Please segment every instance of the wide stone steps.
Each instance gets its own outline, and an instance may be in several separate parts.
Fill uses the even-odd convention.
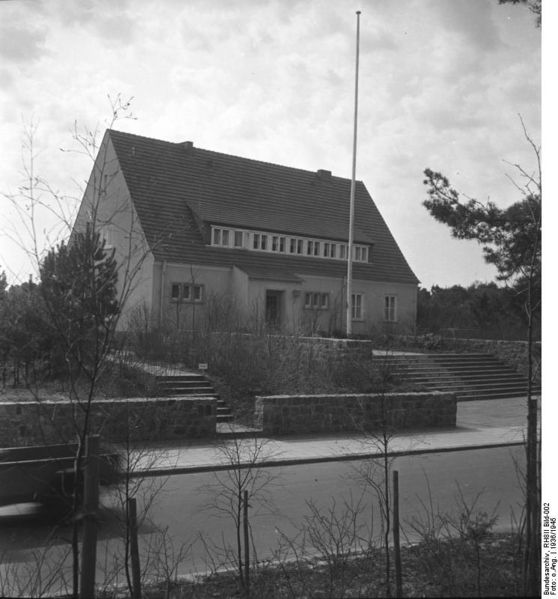
[[[463,354],[426,354],[394,355],[382,357],[376,360],[377,367],[403,382],[430,390],[455,392],[459,401],[520,397],[527,395],[527,378],[499,360],[491,354],[473,353]],[[535,395],[540,394],[540,385],[535,385],[532,390]]]
[[[215,398],[217,403],[216,412],[217,423],[229,422],[233,420],[233,416],[230,409],[222,398],[220,398],[209,380],[203,375],[195,373],[187,373],[189,374],[171,375],[160,375],[155,377],[157,392],[163,396],[172,397],[196,397]]]

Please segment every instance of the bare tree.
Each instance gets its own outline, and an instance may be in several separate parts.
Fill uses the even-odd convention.
[[[24,146],[27,155],[24,164],[26,181],[17,194],[7,194],[18,217],[16,241],[27,251],[41,276],[41,295],[51,331],[63,353],[64,374],[68,387],[67,395],[73,406],[74,432],[78,447],[74,465],[73,513],[74,523],[71,543],[73,559],[73,594],[78,595],[80,565],[79,532],[81,505],[81,475],[86,437],[93,431],[92,407],[98,392],[101,379],[106,370],[122,308],[130,297],[149,251],[137,225],[135,213],[126,201],[111,195],[119,172],[108,143],[98,145],[98,130],[81,129],[75,124],[73,135],[78,153],[92,160],[93,167],[80,208],[73,223],[74,205],[67,197],[62,196],[35,172],[36,153],[34,139],[38,131],[33,124],[25,131]],[[124,101],[118,96],[111,104],[111,116],[108,122],[109,129],[122,118],[132,118],[129,101]],[[56,278],[69,263],[81,271],[73,281],[68,275],[65,286]],[[43,217],[52,225],[45,235],[40,234]],[[55,250],[45,251],[57,239],[64,239]],[[110,247],[112,234],[118,238],[118,247]],[[40,401],[43,395],[35,389],[34,399]],[[94,518],[94,514],[83,514],[85,518]]]
[[[271,497],[268,489],[274,480],[270,471],[260,467],[259,462],[272,457],[268,445],[268,440],[257,437],[240,438],[236,436],[216,446],[222,458],[224,469],[214,472],[214,483],[208,486],[209,508],[231,519],[234,526],[235,543],[233,547],[225,543],[221,548],[224,552],[226,562],[231,563],[236,569],[240,586],[248,596],[250,592],[250,579],[251,561],[256,562],[255,548],[252,538],[252,530],[248,511],[256,509],[272,509]]]

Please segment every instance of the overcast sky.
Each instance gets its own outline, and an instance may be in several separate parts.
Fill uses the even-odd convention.
[[[0,2],[0,191],[13,195],[23,180],[21,150],[25,122],[37,124],[35,171],[63,194],[77,198],[92,166],[84,156],[59,149],[71,149],[73,123],[103,132],[111,114],[107,96],[133,97],[134,120],[120,121],[116,129],[176,142],[190,140],[199,147],[311,170],[328,169],[338,176],[351,177],[356,9],[362,9],[359,131],[357,178],[363,180],[423,287],[494,280],[495,270],[483,263],[480,248],[472,242],[453,240],[446,226],[435,222],[421,205],[425,197],[422,171],[427,167],[441,171],[465,194],[505,206],[518,199],[518,193],[506,175],[516,175],[509,162],[533,168],[533,155],[523,137],[519,113],[532,137],[540,142],[540,30],[535,27],[533,15],[523,6],[499,5],[497,0],[104,0],[13,0]],[[12,237],[24,234],[7,199],[1,198],[0,265],[12,279],[25,279],[32,270]]]

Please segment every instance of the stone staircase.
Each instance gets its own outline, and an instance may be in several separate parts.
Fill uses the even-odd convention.
[[[212,398],[217,399],[217,424],[234,420],[230,409],[222,398],[220,398],[209,380],[202,374],[191,372],[185,372],[178,374],[163,374],[155,376],[156,392],[162,396],[171,397],[185,397],[190,396]]]
[[[440,391],[450,391],[456,393],[458,401],[465,401],[520,397],[527,396],[527,377],[519,373],[491,354],[479,353],[446,353],[442,354],[388,354],[376,357],[377,363],[387,372],[404,382],[424,389]],[[533,388],[533,393],[537,395],[541,393],[540,384]]]

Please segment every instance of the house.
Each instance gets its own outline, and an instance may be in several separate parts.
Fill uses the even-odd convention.
[[[193,328],[211,319],[216,327],[221,317],[264,322],[284,330],[329,333],[345,330],[345,311],[350,180],[332,175],[329,170],[308,171],[196,148],[192,142],[173,143],[111,130],[106,131],[74,227],[80,230],[93,220],[120,263],[120,285],[127,285],[122,324],[142,314],[154,325]],[[353,333],[360,335],[383,329],[414,330],[416,313],[417,280],[362,181],[356,184],[354,231],[352,303]]]

